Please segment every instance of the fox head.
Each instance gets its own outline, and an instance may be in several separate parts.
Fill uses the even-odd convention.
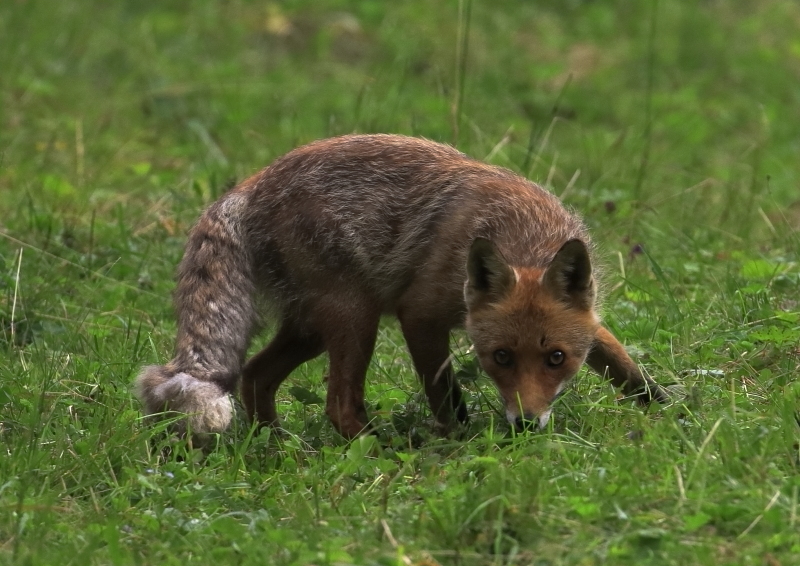
[[[592,346],[599,321],[594,309],[595,287],[588,250],[582,241],[576,239],[565,242],[547,268],[513,267],[489,240],[477,238],[470,248],[467,264],[468,279],[465,285],[465,298],[467,309],[466,327],[474,346],[481,366],[496,384],[504,402],[508,421],[519,428],[536,421],[542,428],[549,419],[552,403],[583,364]]]

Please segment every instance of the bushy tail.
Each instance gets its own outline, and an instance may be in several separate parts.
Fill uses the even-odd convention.
[[[220,432],[229,426],[233,412],[230,394],[235,390],[255,321],[253,267],[244,236],[242,217],[246,204],[244,196],[234,191],[225,196],[206,210],[190,233],[183,259],[178,269],[177,286],[174,298],[178,327],[174,358],[166,366],[146,366],[136,380],[137,392],[148,414],[171,412],[188,415],[181,428],[187,425],[196,433]]]

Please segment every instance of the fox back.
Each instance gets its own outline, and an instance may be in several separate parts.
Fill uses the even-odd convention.
[[[464,316],[463,290],[467,252],[475,236],[490,239],[513,266],[545,267],[565,241],[578,238],[588,243],[588,233],[580,220],[568,212],[552,194],[507,170],[476,162],[451,147],[419,139],[385,135],[335,137],[292,151],[233,192],[248,196],[241,214],[249,249],[261,261],[258,276],[262,284],[276,292],[284,302],[305,301],[310,287],[341,282],[379,302],[382,312],[394,315],[410,289],[418,294],[420,285],[436,304],[446,298]]]

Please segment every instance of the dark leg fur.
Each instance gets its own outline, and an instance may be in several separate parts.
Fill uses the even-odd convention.
[[[346,438],[354,438],[368,429],[368,418],[364,402],[364,385],[367,371],[375,345],[380,315],[367,305],[354,304],[350,298],[345,297],[340,300],[331,299],[327,308],[320,308],[317,314],[324,323],[321,325],[324,343],[330,359],[326,412],[335,428]]]
[[[636,398],[639,403],[645,405],[655,400],[659,403],[665,404],[669,402],[669,394],[648,377],[642,374],[638,367],[631,359],[620,342],[604,327],[600,327],[595,336],[595,342],[587,360],[588,365],[602,376],[607,376],[615,387],[621,387],[625,394]]]
[[[437,320],[415,319],[401,316],[401,325],[404,336],[418,374],[424,386],[425,392],[437,423],[437,427],[447,432],[451,425],[454,416],[461,424],[468,420],[467,408],[463,400],[460,388],[455,379],[449,359],[449,328],[440,325]]]
[[[297,366],[323,353],[324,348],[321,337],[302,333],[290,320],[285,320],[268,346],[248,361],[243,370],[242,395],[248,416],[258,424],[278,426],[278,417],[275,405],[275,395],[280,385]]]

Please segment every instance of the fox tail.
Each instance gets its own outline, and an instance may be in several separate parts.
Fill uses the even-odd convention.
[[[245,242],[246,236],[241,219],[247,204],[243,195],[232,192],[208,208],[191,231],[177,275],[177,286],[174,297],[178,328],[174,357],[167,365],[145,367],[136,379],[136,391],[148,414],[185,415],[176,426],[179,430],[203,434],[223,431],[228,427],[233,415],[232,394],[236,389],[244,358],[256,320],[254,300],[254,268]]]

